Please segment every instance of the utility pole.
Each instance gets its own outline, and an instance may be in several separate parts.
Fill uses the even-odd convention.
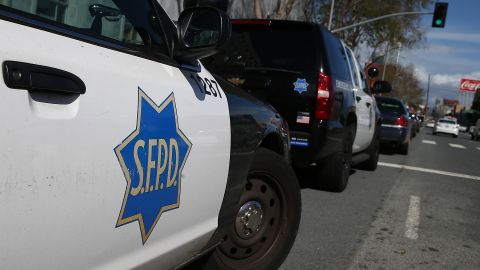
[[[384,62],[382,76],[382,81],[386,80],[385,79],[385,75],[387,67],[388,60],[389,56],[390,44],[387,45],[387,50]]]
[[[328,30],[331,30],[332,21],[334,8],[335,0],[332,0],[331,6],[330,9],[329,21],[328,26]]]
[[[426,104],[425,109],[427,110],[426,113],[427,114],[428,114],[429,106],[428,108],[429,102],[429,98],[430,84],[431,74],[429,74],[428,77],[427,92]]]
[[[396,13],[385,15],[370,19],[357,23],[347,26],[331,30],[332,33],[334,33],[347,30],[361,25],[380,20],[384,19],[398,16],[413,15],[420,15],[433,14],[433,12],[398,12],[400,13]],[[332,5],[331,9],[333,9],[333,3],[332,1]],[[331,17],[332,15],[332,11],[330,15]]]

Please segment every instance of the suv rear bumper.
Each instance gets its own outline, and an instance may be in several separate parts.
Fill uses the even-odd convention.
[[[409,136],[408,128],[389,125],[382,125],[381,128],[380,137],[380,141],[383,143],[400,143],[402,144],[408,142],[408,134]]]
[[[299,132],[291,131],[292,142],[291,143],[291,155],[293,168],[305,168],[310,166],[314,163],[322,163],[334,154],[342,151],[343,140],[344,136],[345,128],[341,123],[333,121],[325,121],[323,122],[319,122],[315,128],[313,133]],[[298,139],[302,140],[302,143],[295,143]],[[307,144],[301,139],[307,139]]]

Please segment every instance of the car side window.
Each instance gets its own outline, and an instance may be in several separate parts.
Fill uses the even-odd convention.
[[[350,49],[346,48],[346,53],[349,63],[350,72],[353,79],[354,84],[357,89],[360,87],[360,83],[358,80],[357,72],[356,69],[352,54],[351,53]]]
[[[140,50],[153,50],[158,53],[167,54],[166,44],[161,34],[160,25],[156,16],[153,8],[148,0],[138,0],[134,1],[124,0],[19,0],[11,1],[0,0],[0,6],[6,6],[19,11],[31,14],[61,26],[72,28],[77,32],[84,34],[109,40],[115,42],[119,42],[128,47]]]
[[[362,70],[360,73],[361,79],[360,86],[361,88],[366,94],[371,95],[371,93],[368,81]]]

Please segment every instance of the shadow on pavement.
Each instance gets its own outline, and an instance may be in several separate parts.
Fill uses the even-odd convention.
[[[328,186],[325,181],[317,181],[317,176],[316,169],[314,168],[310,168],[306,169],[299,169],[295,170],[301,189],[310,189],[329,192],[333,193],[337,193],[339,192],[332,191]],[[350,171],[350,176],[351,176],[357,172],[356,170],[352,169]]]
[[[380,154],[387,155],[393,155],[397,154],[398,148],[397,146],[388,144],[381,144],[380,149]]]

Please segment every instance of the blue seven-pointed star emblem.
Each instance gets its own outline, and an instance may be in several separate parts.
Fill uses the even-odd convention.
[[[294,91],[298,92],[300,94],[307,91],[308,85],[309,85],[306,80],[307,79],[301,79],[297,78],[297,79],[298,80],[293,83],[294,87]]]
[[[136,129],[119,145],[114,149],[127,182],[127,186],[116,227],[138,220],[143,243],[145,243],[152,232],[162,213],[166,211],[178,208],[180,204],[181,180],[182,171],[191,148],[192,144],[180,129],[178,122],[175,100],[173,93],[158,106],[139,88],[138,93],[138,108]]]

